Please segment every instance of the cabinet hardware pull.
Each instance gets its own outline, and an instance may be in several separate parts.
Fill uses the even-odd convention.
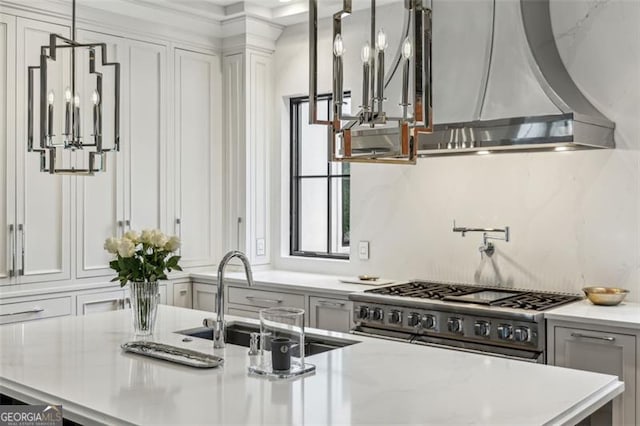
[[[180,296],[181,295],[185,295],[187,294],[187,290],[185,289],[183,289],[179,291]]]
[[[9,271],[9,277],[15,277],[16,261],[16,251],[17,241],[15,240],[14,229],[14,225],[10,223],[9,228],[9,238],[10,248],[9,248],[11,255],[11,265]]]
[[[344,306],[347,304],[344,302],[335,302],[324,300],[318,300],[318,304],[326,306],[334,307],[339,308]]]
[[[609,342],[613,342],[616,340],[615,337],[608,337],[610,336],[605,337],[589,335],[578,333],[573,332],[572,334],[571,332],[571,336],[577,338],[583,338],[590,339],[601,340]]]
[[[14,312],[2,314],[0,314],[0,317],[12,316],[15,315],[33,313],[39,313],[44,311],[46,309],[37,306],[29,310]]]
[[[263,298],[252,296],[246,296],[246,299],[252,301],[264,302],[266,303],[279,304],[283,302],[283,300],[279,299],[271,299]]]
[[[120,230],[120,235],[121,237],[124,233],[124,221],[120,220],[118,222],[117,220],[117,225]]]
[[[26,228],[23,224],[19,224],[18,227],[18,231],[21,232],[21,261],[20,268],[18,271],[18,275],[20,275],[24,276],[25,266],[25,235],[26,231],[25,228]]]
[[[128,227],[129,231],[131,230],[131,221],[127,219],[126,221],[125,219],[125,226]]]
[[[236,239],[236,250],[240,250],[240,233],[241,229],[242,219],[243,218],[239,217],[237,219]]]

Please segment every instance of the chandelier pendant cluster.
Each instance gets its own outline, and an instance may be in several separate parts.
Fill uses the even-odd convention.
[[[344,0],[342,9],[333,15],[333,102],[333,119],[325,121],[317,119],[317,0],[310,0],[310,123],[330,125],[330,144],[332,151],[330,161],[352,161],[406,163],[414,164],[417,158],[417,138],[419,133],[432,133],[431,82],[431,8],[427,6],[427,0],[404,0],[405,16],[403,38],[388,75],[385,75],[385,56],[388,46],[387,36],[382,28],[376,29],[376,1],[371,0],[371,27],[370,40],[364,43],[359,54],[362,64],[362,97],[358,112],[354,115],[343,113],[344,56],[345,52],[342,30],[342,19],[352,13],[351,0]],[[402,71],[402,81],[400,99],[401,113],[394,116],[385,112],[385,89],[398,70]],[[390,142],[396,135],[399,140]]]
[[[28,151],[40,153],[40,171],[52,174],[92,175],[101,171],[106,171],[106,152],[119,151],[120,145],[119,131],[120,103],[120,63],[107,61],[107,49],[105,43],[79,43],[76,39],[76,1],[73,0],[72,25],[72,38],[68,39],[57,34],[49,34],[49,44],[41,47],[39,66],[28,66]],[[113,67],[113,142],[107,145],[103,139],[103,113],[104,97],[103,86],[105,77],[101,70]],[[62,102],[57,102],[51,68],[56,62],[61,63],[60,67],[63,71],[67,57],[70,61],[70,83],[64,90]],[[66,150],[88,153],[88,159],[83,167],[63,167],[56,165],[62,162],[62,154]],[[88,73],[83,80],[86,84],[82,87],[77,80],[77,56],[80,49],[88,49]],[[91,110],[83,116],[91,116],[90,125],[83,128],[82,119],[81,91],[85,90],[95,80],[93,89],[87,99]],[[39,98],[36,99],[35,88],[36,78],[39,84]],[[83,129],[88,129],[88,135],[83,135]],[[38,130],[35,134],[36,122]]]

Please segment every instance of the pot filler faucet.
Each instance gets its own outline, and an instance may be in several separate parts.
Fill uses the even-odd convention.
[[[225,346],[224,338],[225,332],[224,309],[224,271],[227,264],[234,258],[240,259],[244,267],[248,285],[253,287],[253,277],[250,262],[246,255],[239,251],[229,251],[219,263],[217,274],[217,289],[216,302],[217,318],[215,322],[210,319],[204,319],[204,325],[208,327],[213,326],[213,336],[214,348],[224,348]]]
[[[492,242],[487,241],[491,239],[496,240],[502,240],[509,243],[510,233],[509,226],[505,226],[503,229],[495,228],[479,228],[457,227],[454,219],[453,228],[453,232],[460,232],[463,238],[467,232],[483,232],[483,245],[478,248],[482,256],[483,253],[488,256],[492,256],[495,252],[495,248]],[[502,233],[505,235],[502,237],[492,236],[488,233]]]

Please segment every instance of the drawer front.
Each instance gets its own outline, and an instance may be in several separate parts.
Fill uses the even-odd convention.
[[[349,301],[337,299],[311,296],[309,300],[310,309],[309,310],[311,327],[346,333],[349,332],[353,324],[353,304]]]
[[[242,309],[237,308],[233,307],[229,307],[227,314],[232,315],[240,317],[256,319],[259,319],[259,311],[257,310]]]
[[[173,305],[176,306],[186,308],[191,308],[192,306],[191,283],[176,283],[173,287]]]
[[[228,287],[229,304],[242,305],[260,308],[283,307],[291,307],[305,309],[304,296],[300,295],[286,293],[235,287]]]
[[[212,312],[216,312],[216,300],[217,290],[216,286],[207,284],[199,283],[193,283],[193,309],[207,311]]]
[[[128,303],[125,299],[125,291],[121,290],[115,290],[113,291],[101,292],[77,295],[77,315],[85,315],[94,313],[112,311],[122,309],[126,306],[129,307]]]
[[[72,305],[71,296],[64,296],[66,297],[9,303],[0,305],[0,324],[4,324],[34,320],[53,317],[71,315],[72,309]]]

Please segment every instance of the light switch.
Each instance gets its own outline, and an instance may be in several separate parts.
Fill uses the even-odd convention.
[[[369,260],[369,242],[367,241],[360,241],[358,246],[359,254],[359,259],[362,260]]]
[[[258,238],[256,244],[256,255],[259,256],[264,256],[265,254],[265,239],[263,238]]]

